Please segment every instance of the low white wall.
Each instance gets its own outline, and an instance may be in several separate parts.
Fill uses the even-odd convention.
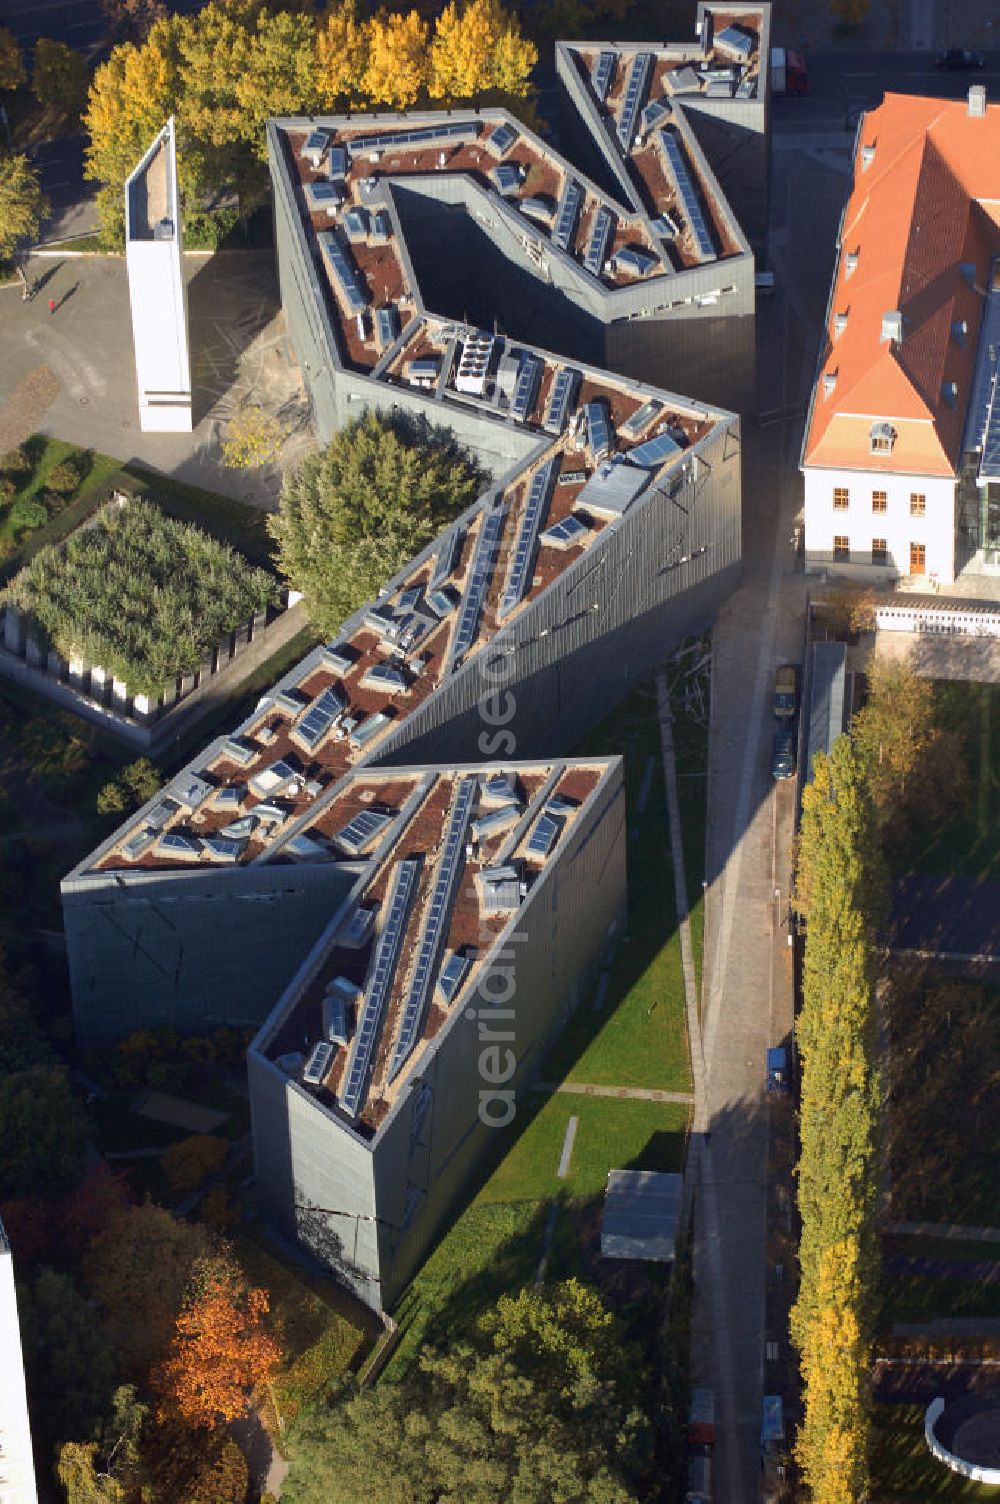
[[[1000,1468],[994,1468],[966,1461],[947,1450],[937,1438],[934,1428],[945,1408],[945,1400],[939,1397],[932,1401],[925,1414],[925,1439],[930,1450],[934,1456],[953,1472],[988,1486],[1000,1488]]]
[[[984,609],[972,611],[949,605],[947,598],[931,606],[901,601],[875,605],[875,622],[878,630],[918,633],[924,635],[955,635],[1000,638],[1000,602],[992,607],[984,605]]]
[[[96,684],[93,679],[94,666],[78,661],[79,673],[68,679],[66,662],[53,653],[40,660],[28,650],[34,641],[29,625],[15,607],[0,608],[0,674],[146,752],[153,752],[162,742],[179,734],[182,722],[197,718],[198,708],[211,689],[224,683],[226,692],[257,666],[258,655],[246,653],[249,647],[272,643],[276,652],[304,620],[304,608],[283,608],[271,623],[264,625],[264,612],[240,625],[206,660],[197,686],[193,676],[185,676],[179,685],[170,685],[162,697],[163,703],[141,696],[131,696],[126,685],[98,666]]]

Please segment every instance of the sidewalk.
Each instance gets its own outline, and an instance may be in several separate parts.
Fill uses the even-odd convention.
[[[184,257],[183,270],[187,291],[195,428],[192,434],[153,434],[140,431],[125,261],[122,257],[47,258],[31,263],[29,275],[43,284],[34,300],[23,304],[16,292],[8,292],[3,307],[3,362],[0,368],[0,426],[6,449],[36,430],[130,461],[137,461],[187,482],[268,508],[276,504],[283,472],[295,467],[316,439],[300,370],[292,353],[278,299],[273,257],[270,253],[228,252]],[[244,400],[279,418],[288,436],[277,464],[253,471],[227,470],[221,462],[221,441],[227,419]],[[55,314],[48,313],[49,297],[57,302]]]
[[[886,51],[900,49],[928,51],[953,45],[991,50],[1000,47],[1000,18],[995,0],[872,0],[867,17],[854,29],[839,31],[828,0],[775,0],[772,15],[772,35],[776,42],[808,51]]]

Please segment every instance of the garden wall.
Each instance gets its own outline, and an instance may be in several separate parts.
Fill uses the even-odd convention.
[[[193,725],[221,699],[229,695],[260,664],[272,656],[305,626],[306,620],[298,593],[285,591],[280,608],[258,613],[236,627],[207,656],[198,672],[172,680],[157,698],[131,694],[127,685],[99,666],[80,659],[66,660],[54,651],[46,651],[23,613],[9,604],[0,609],[0,674],[117,736],[141,752],[154,756]]]

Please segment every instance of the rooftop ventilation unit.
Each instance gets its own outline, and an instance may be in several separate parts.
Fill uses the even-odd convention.
[[[985,85],[976,84],[969,87],[967,111],[969,117],[985,117],[987,104]]]
[[[867,170],[871,165],[875,156],[875,143],[862,144],[860,156],[862,171]]]
[[[883,314],[881,332],[881,342],[887,342],[900,343],[903,338],[903,318],[901,312],[896,309]]]

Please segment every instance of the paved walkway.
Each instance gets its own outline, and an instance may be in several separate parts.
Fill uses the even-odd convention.
[[[1000,1244],[1000,1229],[988,1227],[916,1222],[892,1222],[885,1225],[882,1229],[883,1234],[889,1236],[917,1236],[958,1241],[995,1243]]]
[[[710,1137],[707,1170],[695,1202],[694,1298],[692,1320],[692,1382],[716,1390],[717,1443],[713,1483],[718,1504],[752,1504],[758,1495],[760,1402],[763,1391],[796,1395],[796,1368],[788,1347],[785,1243],[792,1186],[781,1182],[785,1215],[768,1218],[769,1111],[764,1092],[766,1048],[789,1037],[792,1024],[792,975],[783,922],[787,910],[793,794],[785,784],[776,789],[770,776],[771,698],[776,665],[802,658],[805,589],[789,540],[802,503],[797,461],[802,419],[794,407],[811,385],[845,184],[836,162],[804,157],[790,132],[775,155],[771,252],[780,292],[758,317],[758,390],[767,395],[766,407],[793,416],[761,428],[743,419],[744,584],[719,614],[714,640],[706,866],[706,934],[702,1016]],[[798,248],[808,242],[818,253],[804,258]]]
[[[913,632],[878,631],[876,646],[881,655],[904,660],[919,676],[937,679],[1000,683],[1000,639],[956,634],[952,636]],[[997,580],[986,581],[993,597],[997,592]]]
[[[561,1094],[685,1104],[693,1103],[696,1099],[692,1094],[652,1089],[623,1087],[572,1082],[558,1082],[540,1081],[533,1084],[533,1091]]]
[[[148,434],[140,432],[125,258],[33,259],[28,273],[45,285],[33,301],[25,305],[16,292],[8,292],[2,305],[4,358],[0,371],[0,449],[7,449],[31,432],[41,431],[128,461],[135,460],[189,482],[271,508],[277,501],[282,471],[295,466],[316,440],[299,368],[293,357],[278,304],[273,253],[225,252],[212,256],[186,255],[182,264],[188,299],[189,331],[196,428],[192,434]],[[221,464],[221,439],[234,407],[247,400],[278,416],[288,436],[277,466],[249,472],[228,470]],[[59,306],[51,316],[46,305],[51,296]]]
[[[888,1255],[883,1258],[883,1266],[887,1272],[899,1275],[926,1278],[967,1281],[983,1285],[992,1285],[1000,1283],[1000,1262],[986,1262],[966,1259],[897,1255]]]

